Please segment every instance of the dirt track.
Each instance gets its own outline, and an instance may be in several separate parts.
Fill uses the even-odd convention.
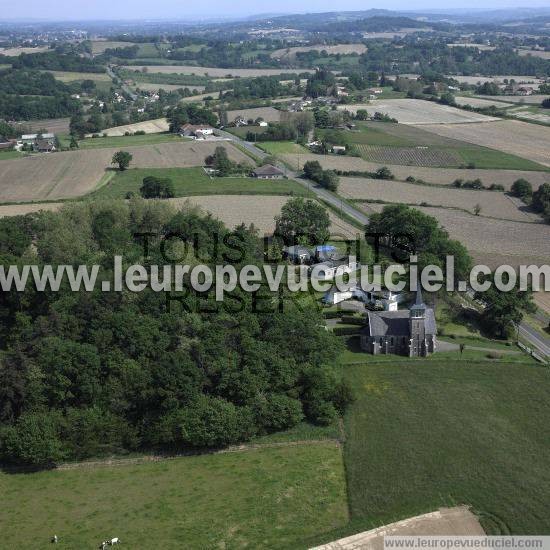
[[[384,536],[483,536],[485,533],[476,516],[465,506],[451,508],[442,508],[437,511],[400,521],[330,543],[311,550],[380,550],[384,548]]]

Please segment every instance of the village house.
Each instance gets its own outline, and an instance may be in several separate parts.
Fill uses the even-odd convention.
[[[335,154],[341,154],[341,155],[346,153],[346,147],[344,146],[333,145],[331,149],[331,152]]]
[[[435,352],[436,348],[436,323],[433,309],[426,306],[423,301],[420,286],[417,291],[416,299],[410,310],[375,312],[371,311],[367,312],[367,322],[360,335],[360,345],[362,350],[375,355],[382,354],[391,354],[404,355],[410,357],[425,357]]]
[[[45,133],[43,134],[28,134],[22,135],[20,140],[17,143],[17,148],[20,149],[24,147],[31,147],[34,152],[52,152],[56,150],[56,138],[54,133]]]
[[[285,177],[284,172],[278,168],[270,164],[269,164],[256,168],[253,172],[253,176],[258,179],[281,179]]]

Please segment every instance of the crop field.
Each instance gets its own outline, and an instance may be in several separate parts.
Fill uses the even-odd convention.
[[[339,192],[346,198],[393,203],[402,203],[412,205],[419,205],[424,204],[465,210],[472,213],[477,204],[481,207],[480,216],[528,222],[532,221],[532,217],[518,208],[514,202],[503,193],[499,192],[470,190],[464,189],[451,189],[393,181],[362,178],[340,178]]]
[[[402,124],[459,124],[485,122],[498,119],[473,112],[464,111],[456,108],[428,101],[415,99],[390,99],[386,100],[376,100],[372,103],[368,104],[344,105],[338,108],[355,113],[360,109],[365,109],[370,112],[379,112],[387,114],[391,117],[396,119]]]
[[[181,143],[187,141],[178,135],[169,133],[153,133],[144,135],[116,136],[112,134],[108,137],[87,138],[78,142],[80,149],[105,148],[110,148],[117,147],[122,148],[132,146],[154,145],[161,143]]]
[[[141,90],[149,92],[158,92],[158,90],[162,89],[168,92],[181,89],[187,88],[192,91],[194,90],[198,92],[199,94],[203,92],[206,86],[194,85],[187,85],[167,84],[163,84],[147,83],[139,82],[136,87]]]
[[[514,79],[519,84],[525,84],[537,89],[539,85],[545,81],[534,76],[501,75],[489,77],[479,76],[464,76],[448,75],[448,77],[456,80],[461,83],[472,84],[470,85],[482,84],[486,82],[494,82],[498,84],[503,84],[505,79],[509,80]]]
[[[235,77],[244,77],[273,76],[283,74],[298,74],[306,72],[313,72],[312,70],[302,69],[248,69],[226,68],[219,68],[182,65],[154,65],[146,67],[149,73],[178,74],[184,74],[226,78]],[[123,69],[130,71],[142,71],[144,67],[138,66],[124,66]]]
[[[41,47],[22,47],[4,48],[0,48],[0,55],[8,56],[13,57],[18,56],[24,53],[27,54],[40,53],[48,51],[50,49],[46,46]]]
[[[23,125],[30,128],[30,131],[34,132],[38,132],[39,130],[44,129],[50,132],[58,134],[69,133],[70,118],[61,118],[57,119],[33,120],[20,123]]]
[[[191,204],[200,206],[204,211],[209,212],[215,217],[221,220],[228,227],[233,228],[243,223],[247,225],[253,224],[259,230],[260,234],[271,235],[275,228],[275,216],[279,215],[282,207],[290,198],[282,196],[234,195],[209,195],[207,196],[193,196],[187,198],[170,199],[171,203],[178,207],[182,206],[188,199]],[[356,228],[341,219],[329,210],[329,215],[331,223],[331,233],[335,236],[346,238],[352,238],[359,232]]]
[[[207,98],[212,97],[216,98],[220,96],[219,95],[218,92],[211,92],[213,93],[208,93],[200,94],[192,96],[189,96],[181,100],[182,103],[186,103],[199,102]],[[194,87],[186,86],[192,89]]]
[[[297,195],[308,195],[307,188],[292,180],[261,180],[249,177],[209,177],[202,168],[144,168],[140,169],[132,169],[116,173],[115,177],[106,185],[100,188],[93,196],[100,198],[125,198],[129,192],[138,196],[144,177],[153,176],[171,179],[174,186],[175,196],[206,195]]]
[[[513,106],[513,104],[502,101],[489,98],[485,98],[466,96],[456,96],[455,100],[457,104],[462,106],[469,105],[476,108],[482,108],[494,106],[500,109],[506,109]],[[491,96],[494,97],[502,97],[500,96]]]
[[[0,163],[0,202],[18,202],[42,200],[53,200],[78,197],[88,193],[94,189],[111,165],[112,156],[119,149],[115,148],[98,148],[86,150],[35,155],[19,159],[7,160]],[[152,168],[189,167],[202,165],[206,156],[211,155],[218,145],[226,148],[231,159],[240,162],[250,162],[249,157],[228,143],[212,142],[183,142],[177,143],[164,143],[152,146],[123,147],[133,155],[132,168]]]
[[[333,442],[266,448],[115,466],[97,466],[14,475],[0,474],[0,485],[4,504],[0,510],[3,544],[7,548],[48,548],[53,532],[59,536],[58,549],[97,548],[101,541],[116,536],[126,548],[140,548],[148,540],[165,549],[196,548],[296,548],[305,539],[344,526],[348,520],[344,467],[340,448]]]
[[[65,83],[84,80],[91,80],[95,82],[111,82],[111,79],[107,73],[88,73],[82,72],[60,71],[43,71],[52,73],[55,79]]]
[[[466,247],[477,262],[494,268],[500,265],[507,264],[513,266],[532,263],[539,265],[547,264],[550,256],[550,226],[546,224],[523,223],[514,221],[491,219],[473,215],[462,211],[443,208],[418,206],[417,209],[436,218],[447,231],[453,239],[461,241]],[[371,203],[362,207],[367,213],[383,211],[384,205]],[[527,248],[525,243],[530,243]]]
[[[483,98],[491,101],[500,102],[519,104],[533,104],[540,105],[542,101],[548,97],[548,95],[534,94],[530,96],[507,96],[503,95],[493,96],[483,96]],[[499,103],[494,104],[498,106]]]
[[[261,107],[259,108],[244,109],[227,111],[228,121],[232,122],[239,116],[243,117],[247,120],[251,119],[254,120],[261,117],[267,122],[279,122],[281,119],[281,111],[278,110],[272,107]]]
[[[486,44],[474,43],[450,43],[446,45],[451,48],[460,47],[476,48],[477,49],[481,51],[492,51],[496,49],[494,46],[490,46]]]
[[[372,145],[357,144],[356,148],[364,159],[370,161],[385,164],[393,164],[417,166],[430,166],[435,167],[458,166],[462,163],[459,155],[451,150],[443,150],[421,146],[412,148],[398,147],[384,147]]]
[[[60,209],[63,205],[63,203],[57,203],[54,202],[50,203],[30,203],[24,204],[4,205],[0,205],[0,218],[18,216],[43,211],[50,211],[54,212]]]
[[[480,178],[485,186],[493,184],[502,184],[509,191],[514,181],[521,178],[528,179],[535,189],[542,184],[550,181],[550,172],[519,170],[436,168],[395,165],[368,162],[361,158],[335,155],[295,154],[281,154],[281,158],[294,168],[302,167],[306,161],[318,160],[324,169],[329,169],[347,171],[354,171],[373,172],[386,165],[398,180],[405,181],[407,177],[411,176],[427,183],[443,185],[451,185],[456,179],[471,180]]]
[[[109,136],[124,136],[126,132],[134,133],[138,131],[142,131],[148,134],[166,132],[169,130],[169,124],[165,117],[159,119],[153,120],[110,128],[101,131],[100,135],[106,134]]]
[[[504,120],[473,125],[458,125],[436,124],[422,127],[441,136],[460,140],[519,156],[546,166],[550,167],[550,129],[543,126],[517,121]]]
[[[93,40],[92,43],[92,54],[96,55],[104,53],[108,49],[112,49],[130,47],[137,44],[130,42],[117,41],[103,40]]]
[[[550,518],[547,512],[550,478],[547,474],[547,465],[550,460],[550,403],[547,397],[548,371],[528,364],[513,364],[458,360],[404,360],[388,357],[389,361],[376,364],[365,358],[363,364],[346,366],[346,379],[355,391],[356,399],[345,419],[346,434],[345,457],[351,515],[357,532],[362,521],[366,529],[459,503],[470,505],[488,534],[525,534],[550,532]]]
[[[519,48],[517,51],[518,55],[523,56],[529,56],[536,57],[544,59],[550,59],[550,51],[534,50],[530,50]]]
[[[330,55],[334,55],[339,54],[343,55],[355,53],[362,54],[367,51],[367,47],[363,44],[350,44],[328,45],[318,44],[318,45],[294,47],[290,48],[285,48],[274,51],[271,55],[272,58],[287,60],[294,59],[297,53],[300,53],[312,51],[318,51],[320,52],[325,51]]]

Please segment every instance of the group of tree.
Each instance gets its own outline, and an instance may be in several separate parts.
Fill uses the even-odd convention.
[[[279,308],[265,284],[254,295],[237,288],[219,304],[214,292],[174,294],[169,302],[166,293],[147,290],[140,292],[105,292],[99,287],[89,292],[72,292],[65,282],[59,292],[40,292],[30,285],[22,292],[1,292],[0,296],[0,461],[46,467],[59,461],[154,449],[177,451],[219,447],[246,441],[252,437],[292,428],[303,420],[324,425],[334,422],[350,400],[350,390],[342,381],[338,361],[342,343],[323,327],[322,317],[313,307]],[[155,266],[172,265],[163,255],[185,257],[183,243],[188,242],[187,262],[199,261],[211,267],[230,260],[238,271],[244,265],[263,263],[263,243],[254,229],[241,226],[231,233],[222,223],[189,205],[177,212],[170,204],[133,198],[128,202],[93,202],[68,206],[58,213],[43,213],[0,220],[0,259],[3,266],[32,262],[41,268],[46,264],[102,265],[102,280],[113,280],[113,255],[124,257],[124,271],[131,265]],[[143,257],[143,233],[150,234],[147,259]],[[182,282],[188,288],[189,275]]]
[[[181,104],[168,110],[167,117],[170,127],[171,132],[177,133],[182,126],[189,123],[194,125],[205,124],[216,126],[218,122],[216,114],[208,108],[199,106],[194,104],[185,105]]]
[[[148,176],[144,178],[140,191],[141,196],[145,199],[166,199],[175,197],[175,191],[173,181],[169,178],[160,178],[153,176]]]
[[[335,76],[331,71],[324,69],[319,69],[308,78],[306,86],[306,95],[315,98],[328,95],[330,89],[334,87],[336,80]]]
[[[546,183],[539,186],[538,190],[534,192],[532,196],[532,200],[531,204],[533,209],[537,212],[543,215],[546,220],[550,223],[550,183]]]
[[[314,181],[324,188],[330,191],[336,192],[339,184],[339,177],[334,170],[324,170],[318,161],[307,161],[304,165],[303,169],[305,177]]]
[[[105,66],[90,58],[81,56],[76,53],[64,53],[57,50],[40,53],[32,53],[28,54],[24,53],[12,59],[12,67],[15,69],[35,69],[55,71],[64,71],[88,73],[102,73],[106,72]]]
[[[132,154],[127,151],[118,151],[113,155],[112,159],[111,164],[117,164],[120,171],[125,171],[129,167],[131,162],[133,158]]]
[[[222,146],[217,146],[212,156],[210,155],[205,158],[205,165],[215,170],[217,176],[224,177],[237,174],[241,175],[250,173],[251,169],[250,165],[246,163],[238,163],[231,160],[228,155],[226,148]]]
[[[330,219],[327,210],[316,201],[312,200],[307,200],[299,197],[291,199],[282,207],[280,215],[275,218],[276,224],[274,235],[276,239],[280,239],[282,243],[288,246],[299,244],[310,246],[318,245],[326,243],[330,236]]]

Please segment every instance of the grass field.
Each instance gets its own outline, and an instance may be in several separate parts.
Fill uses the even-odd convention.
[[[105,73],[89,73],[81,72],[59,71],[44,71],[52,73],[55,79],[65,83],[70,82],[85,80],[92,80],[95,82],[111,82],[111,78]]]
[[[300,548],[300,541],[343,525],[348,521],[343,462],[339,446],[328,442],[310,445],[269,448],[233,453],[189,457],[154,463],[112,467],[103,467],[13,475],[0,474],[0,488],[3,498],[0,519],[2,526],[2,544],[7,548],[49,548],[52,534],[59,536],[58,549],[95,548],[103,540],[117,536],[128,549],[151,545],[165,549],[242,548]]]
[[[440,507],[462,503],[471,505],[488,533],[538,534],[550,532],[550,519],[547,513],[550,478],[547,466],[550,459],[550,403],[546,397],[548,372],[535,366],[479,363],[468,361],[394,361],[381,363],[370,362],[345,368],[347,379],[356,390],[357,399],[346,418],[346,440],[345,453],[351,515],[356,531],[434,510]]]
[[[152,145],[160,143],[182,142],[182,138],[180,136],[172,134],[146,134],[148,135],[126,136],[114,136],[94,138],[89,138],[79,141],[79,149],[87,149],[123,147],[135,146]]]
[[[307,154],[309,151],[303,146],[293,142],[258,142],[257,145],[258,147],[268,153],[273,155],[284,154]]]
[[[24,156],[21,152],[14,150],[9,150],[7,151],[0,151],[0,161],[3,160],[13,159],[20,158]]]
[[[129,191],[139,195],[139,190],[145,177],[150,175],[160,177],[166,177],[173,180],[176,196],[244,194],[255,195],[306,195],[307,191],[303,186],[291,180],[279,180],[273,181],[239,177],[233,178],[211,178],[207,176],[202,168],[166,168],[164,169],[131,169],[124,172],[118,172],[108,185],[102,188],[92,196],[99,198],[125,198]]]

